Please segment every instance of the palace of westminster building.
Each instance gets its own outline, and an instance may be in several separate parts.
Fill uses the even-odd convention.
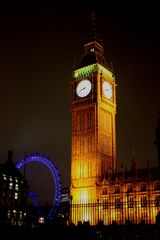
[[[72,122],[72,146],[71,169],[71,180],[70,193],[72,198],[71,211],[71,221],[76,224],[79,222],[89,221],[92,225],[96,224],[100,221],[107,225],[112,224],[114,221],[119,224],[125,224],[127,220],[134,224],[142,222],[149,224],[154,224],[157,216],[160,210],[160,120],[156,129],[156,140],[155,144],[157,145],[159,167],[150,168],[149,165],[143,169],[137,169],[135,161],[133,158],[130,170],[126,170],[122,164],[120,171],[117,171],[116,152],[116,85],[115,76],[111,68],[107,66],[104,54],[104,50],[102,41],[96,33],[94,23],[93,25],[89,36],[84,43],[84,54],[78,66],[75,67],[71,83],[72,98],[71,102]]]

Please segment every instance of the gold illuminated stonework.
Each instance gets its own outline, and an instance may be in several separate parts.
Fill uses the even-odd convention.
[[[100,199],[101,192],[101,188],[100,186],[102,178],[107,172],[114,172],[116,169],[116,149],[115,126],[116,102],[116,88],[115,79],[113,73],[98,62],[80,67],[73,72],[72,89],[72,150],[71,173],[71,194],[73,198],[72,203],[73,205],[79,204],[79,210],[76,208],[76,215],[72,210],[72,220],[75,224],[79,221],[89,221],[94,225],[98,216],[94,217],[95,213],[93,213],[92,208],[87,208],[83,212],[84,204],[97,202],[97,199]],[[92,88],[91,92],[86,98],[79,98],[76,94],[76,87],[79,81],[87,78],[91,82]],[[110,100],[104,96],[102,87],[105,80],[111,83],[113,90],[113,96]]]
[[[124,224],[128,220],[135,224],[142,222],[149,223],[155,223],[157,214],[160,210],[160,172],[159,168],[153,168],[137,169],[133,158],[132,163],[131,170],[124,170],[123,165],[118,173],[117,171],[116,154],[116,86],[115,77],[112,71],[107,67],[104,56],[103,46],[95,40],[88,42],[84,45],[85,53],[78,67],[73,72],[73,77],[71,82],[72,96],[71,106],[72,116],[72,146],[71,169],[71,182],[70,193],[72,197],[71,212],[71,221],[76,224],[79,222],[89,221],[92,226],[102,220],[104,224],[112,224],[114,220],[119,224]],[[87,96],[83,97],[79,97],[76,93],[76,87],[81,80],[89,80],[91,84],[91,90]],[[103,91],[103,85],[104,81],[109,83],[113,93],[109,99]],[[83,88],[78,91],[83,91]]]

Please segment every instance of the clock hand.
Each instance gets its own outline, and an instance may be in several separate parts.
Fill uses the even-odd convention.
[[[86,87],[83,87],[80,91],[80,92],[84,90]]]

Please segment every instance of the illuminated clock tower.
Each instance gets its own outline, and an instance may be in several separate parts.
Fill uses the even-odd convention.
[[[72,118],[72,134],[71,179],[71,186],[72,206],[71,219],[73,223],[77,223],[79,221],[89,221],[94,224],[96,220],[93,217],[92,208],[84,209],[85,204],[93,203],[99,201],[101,192],[100,189],[100,184],[103,178],[107,174],[112,174],[116,169],[116,129],[115,125],[116,105],[116,84],[114,75],[112,71],[107,65],[105,60],[103,44],[101,39],[97,35],[95,30],[94,19],[93,19],[92,30],[88,38],[84,44],[84,54],[79,64],[73,72],[73,77],[71,82],[72,92],[72,100],[71,104]]]

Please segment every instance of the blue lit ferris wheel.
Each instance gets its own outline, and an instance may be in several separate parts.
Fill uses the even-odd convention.
[[[33,154],[24,156],[20,161],[16,163],[16,168],[20,169],[20,168],[25,166],[27,163],[34,162],[38,162],[44,164],[50,171],[53,177],[54,181],[55,188],[54,190],[55,192],[53,201],[52,206],[47,217],[47,220],[51,220],[56,212],[58,206],[59,206],[61,198],[61,184],[60,175],[58,172],[57,168],[46,156],[38,154],[39,153],[35,153]]]

